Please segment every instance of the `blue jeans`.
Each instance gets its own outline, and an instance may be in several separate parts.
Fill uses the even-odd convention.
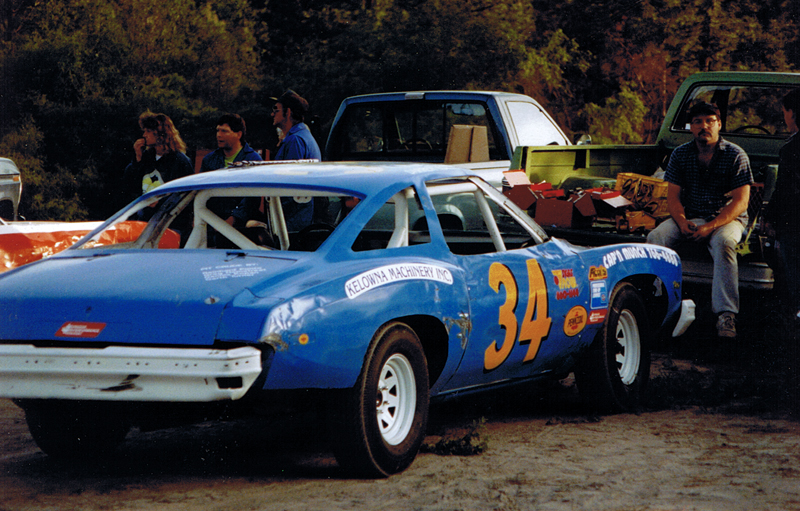
[[[712,286],[712,311],[717,314],[724,312],[731,312],[738,315],[739,309],[738,267],[737,255],[735,251],[736,246],[741,240],[745,227],[738,221],[733,221],[716,229],[707,240],[709,251],[714,262]],[[694,241],[682,234],[676,222],[670,218],[663,222],[646,236],[648,243],[674,248],[683,243],[690,243]],[[707,222],[702,219],[689,219],[699,227]]]

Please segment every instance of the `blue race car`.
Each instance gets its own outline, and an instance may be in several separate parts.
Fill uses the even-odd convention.
[[[673,250],[634,244],[585,249],[552,238],[496,189],[462,169],[430,164],[262,163],[195,175],[167,183],[132,203],[67,251],[0,275],[0,397],[10,398],[24,410],[32,436],[43,451],[57,457],[100,455],[121,444],[132,425],[153,427],[154,417],[207,415],[219,405],[251,411],[273,406],[283,397],[313,396],[324,404],[339,464],[355,472],[378,477],[400,472],[411,464],[424,438],[430,399],[545,378],[561,378],[574,371],[581,395],[598,410],[611,412],[635,409],[649,376],[649,344],[660,331],[678,336],[691,323],[692,302],[681,300],[681,262]],[[116,241],[103,233],[126,220],[147,222],[138,239]],[[481,220],[464,222],[465,210]]]

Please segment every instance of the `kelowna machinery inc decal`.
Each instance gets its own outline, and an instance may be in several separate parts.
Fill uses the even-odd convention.
[[[348,298],[352,299],[372,289],[395,282],[414,280],[425,280],[436,281],[448,284],[453,284],[453,278],[451,272],[447,269],[439,266],[417,263],[406,263],[389,265],[373,269],[353,277],[345,283],[345,291]]]

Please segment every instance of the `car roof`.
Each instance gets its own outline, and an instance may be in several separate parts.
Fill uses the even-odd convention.
[[[345,103],[366,103],[378,101],[382,102],[397,101],[439,101],[443,100],[454,101],[463,101],[485,99],[490,97],[506,99],[522,99],[526,101],[531,101],[530,97],[521,94],[497,91],[475,91],[453,90],[439,90],[435,91],[423,91],[379,93],[367,94],[349,97],[344,100]]]
[[[156,194],[187,189],[245,186],[268,186],[325,189],[335,192],[354,192],[359,195],[369,196],[389,187],[406,186],[430,180],[463,177],[474,174],[465,169],[441,164],[421,163],[349,162],[323,163],[325,162],[243,162],[236,166],[189,176],[166,183],[150,193]]]

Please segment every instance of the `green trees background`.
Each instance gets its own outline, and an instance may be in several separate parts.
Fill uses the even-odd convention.
[[[22,212],[28,219],[78,220],[104,218],[123,205],[115,192],[118,179],[132,156],[132,142],[140,136],[136,119],[146,109],[170,115],[188,143],[191,158],[195,149],[214,147],[214,123],[220,112],[240,112],[248,122],[248,139],[254,147],[267,147],[274,136],[268,112],[274,97],[287,88],[295,89],[312,102],[321,144],[341,99],[350,95],[381,91],[435,89],[487,89],[523,92],[542,102],[568,132],[589,132],[597,143],[651,143],[679,82],[698,70],[792,71],[800,64],[800,2],[785,0],[169,0],[0,0],[0,155],[13,158],[22,169],[24,184]]]

